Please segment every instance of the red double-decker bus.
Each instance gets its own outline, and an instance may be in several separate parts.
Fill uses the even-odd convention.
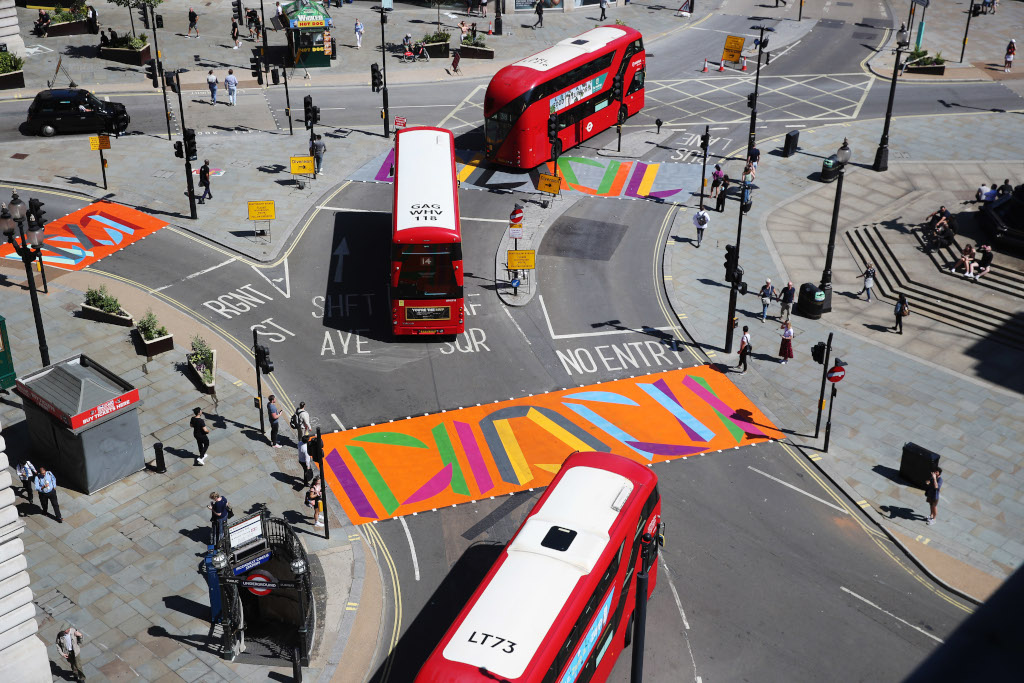
[[[455,335],[464,332],[463,263],[454,137],[449,130],[431,127],[412,127],[396,131],[390,290],[393,334],[398,335]]]
[[[656,476],[650,469],[627,458],[608,453],[586,452],[571,455],[420,671],[416,683],[568,683],[606,680],[623,648],[631,643],[636,592],[635,576],[646,564],[649,573],[648,596],[656,585],[657,550],[661,508]],[[651,552],[642,552],[645,537],[654,544]]]
[[[626,26],[612,25],[593,29],[499,70],[489,83],[484,102],[486,155],[489,160],[517,168],[533,168],[634,114],[644,107],[645,55],[641,33]]]

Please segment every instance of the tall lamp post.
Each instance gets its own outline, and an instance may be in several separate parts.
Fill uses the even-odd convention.
[[[758,42],[758,61],[755,73],[755,90],[753,94],[748,97],[748,105],[751,109],[747,154],[748,158],[755,145],[755,132],[757,109],[757,101],[759,90],[759,75],[763,52],[764,49],[767,44],[767,40],[764,36],[765,32],[774,32],[774,28],[759,25],[751,28],[760,29],[760,36]]]
[[[838,218],[841,204],[841,198],[845,172],[845,167],[851,158],[852,152],[848,144],[848,139],[845,139],[835,155],[838,167],[838,176],[825,263],[819,287],[824,293],[824,300],[821,312],[826,313],[831,311],[832,287],[832,264],[837,233]]]
[[[383,3],[380,8],[381,24],[382,67],[382,81],[383,87],[382,91],[383,107],[383,121],[385,137],[390,139],[388,92],[386,76],[387,54],[385,43],[385,25],[387,22],[387,10]]]
[[[38,258],[42,263],[40,247],[43,235],[43,229],[30,230],[27,237],[23,225],[26,215],[26,205],[14,192],[10,204],[0,212],[0,227],[6,239],[13,247],[24,263],[30,291],[31,302],[37,333],[40,355],[43,366],[49,366],[50,362],[34,276],[31,269],[31,263]],[[20,243],[14,238],[15,223],[20,237]]]
[[[888,147],[890,126],[900,62],[901,51],[909,47],[909,34],[904,23],[897,34],[897,45],[895,51],[896,58],[894,64],[885,120],[882,136],[874,159],[873,170],[880,172],[888,170]]]

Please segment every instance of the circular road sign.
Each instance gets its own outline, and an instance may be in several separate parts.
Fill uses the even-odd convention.
[[[510,214],[510,222],[513,224],[517,224],[521,223],[524,217],[524,211],[518,208],[513,210]]]
[[[834,366],[828,371],[827,376],[828,380],[834,383],[841,381],[845,376],[845,369],[838,366]]]
[[[247,581],[258,582],[264,582],[272,585],[276,585],[276,579],[268,571],[260,570],[249,574],[246,578]],[[264,596],[270,594],[272,590],[271,586],[265,589],[248,586],[248,590],[255,595],[260,596]]]

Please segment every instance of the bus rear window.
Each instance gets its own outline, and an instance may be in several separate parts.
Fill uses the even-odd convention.
[[[399,275],[393,298],[410,299],[443,299],[458,298],[462,296],[461,289],[457,283],[454,266],[454,262],[462,259],[460,244],[440,244],[436,245],[394,245],[393,259],[399,266]]]

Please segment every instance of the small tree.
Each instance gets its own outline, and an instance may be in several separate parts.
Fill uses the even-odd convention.
[[[164,0],[108,0],[109,3],[128,8],[132,29],[133,37],[136,33],[134,23],[133,13],[135,9],[142,8],[151,8],[155,9]]]

